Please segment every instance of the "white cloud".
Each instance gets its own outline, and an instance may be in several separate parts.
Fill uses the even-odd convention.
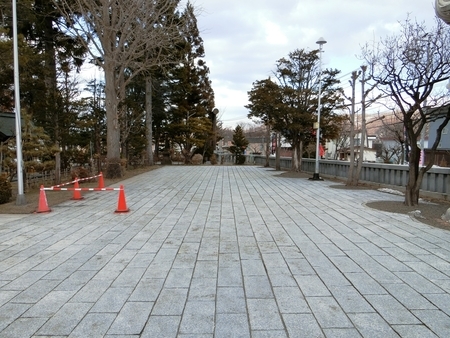
[[[194,6],[201,9],[201,14],[197,18],[205,48],[207,64],[210,68],[210,74],[218,108],[223,108],[220,117],[226,126],[234,127],[237,121],[245,120],[248,112],[244,106],[247,102],[247,93],[252,87],[252,83],[269,77],[274,70],[276,61],[296,49],[312,50],[318,48],[316,42],[319,37],[324,37],[328,42],[324,47],[323,61],[325,67],[336,68],[346,74],[360,67],[363,62],[356,57],[361,54],[361,46],[386,35],[399,32],[399,21],[404,21],[409,13],[410,17],[433,25],[435,15],[432,1],[386,0],[369,1],[359,0],[343,0],[339,1],[319,0],[285,0],[281,1],[265,0],[256,1],[242,0],[219,1],[215,0],[195,0]]]
[[[271,45],[285,45],[288,41],[287,37],[284,34],[281,27],[278,25],[272,22],[267,22],[263,24],[265,29],[266,37],[265,41]]]

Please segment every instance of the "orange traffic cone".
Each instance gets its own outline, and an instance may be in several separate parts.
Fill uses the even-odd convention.
[[[83,199],[82,194],[81,196],[81,191],[79,190],[74,190],[72,200],[79,200]],[[78,178],[75,179],[74,187],[75,189],[79,189],[79,187]]]
[[[129,210],[126,204],[125,195],[123,185],[120,185],[119,196],[118,200],[118,204],[117,208],[115,212],[118,213],[128,212]]]
[[[101,171],[99,174],[98,188],[105,188],[103,175]]]
[[[36,212],[39,213],[50,212],[51,210],[48,205],[46,196],[45,192],[44,187],[42,184],[40,188],[40,192],[39,203],[38,208]]]

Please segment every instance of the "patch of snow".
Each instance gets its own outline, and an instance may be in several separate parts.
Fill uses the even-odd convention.
[[[404,196],[404,193],[400,191],[392,189],[386,188],[382,188],[378,189],[378,191],[384,192],[396,195]]]

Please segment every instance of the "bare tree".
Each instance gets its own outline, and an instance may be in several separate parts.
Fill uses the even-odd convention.
[[[439,100],[431,95],[436,84],[449,78],[450,72],[450,50],[448,46],[450,39],[449,28],[442,22],[436,19],[436,25],[429,32],[424,23],[413,22],[408,18],[401,26],[399,34],[381,39],[377,46],[365,46],[362,50],[362,54],[370,68],[370,75],[379,84],[378,88],[392,100],[393,110],[399,110],[406,135],[406,140],[410,146],[409,159],[409,176],[407,184],[404,203],[409,206],[418,205],[420,188],[423,176],[432,166],[433,162],[429,161],[426,166],[419,169],[420,151],[418,143],[422,130],[429,121],[436,118],[429,107],[444,104],[443,99]],[[440,133],[450,119],[450,111],[442,119],[442,123],[438,130],[438,136],[436,141],[440,140]],[[431,149],[432,153],[436,150],[439,143],[435,142]],[[424,107],[423,102],[427,102],[428,107]]]
[[[381,150],[380,158],[382,159],[384,163],[391,163],[393,162],[399,165],[402,152],[402,147],[398,144],[389,145],[383,144]]]
[[[373,99],[367,100],[368,96],[376,87],[376,83],[371,85],[367,90],[365,86],[371,78],[366,76],[367,66],[363,65],[360,72],[353,71],[352,78],[350,81],[352,88],[351,107],[352,111],[351,115],[350,144],[350,162],[349,173],[346,185],[353,186],[358,186],[360,175],[362,168],[362,164],[364,160],[364,150],[368,143],[366,142],[367,138],[366,108],[368,108],[379,96]],[[358,156],[357,160],[355,158],[355,148],[354,144],[355,128],[355,90],[356,80],[361,74],[361,129],[359,130],[360,136],[360,140]],[[354,169],[355,161],[357,161],[357,166]]]
[[[341,121],[339,134],[335,140],[335,147],[336,145],[334,158],[336,161],[339,157],[339,154],[343,151],[345,151],[348,147],[349,149],[350,141],[350,131],[351,127],[350,123],[350,116],[346,116],[346,118]]]
[[[106,111],[107,119],[107,156],[109,163],[106,174],[109,178],[121,176],[119,160],[120,156],[120,105],[125,97],[125,89],[127,85],[134,77],[147,71],[156,66],[160,67],[165,64],[174,62],[172,53],[166,52],[180,41],[181,37],[180,31],[182,26],[179,15],[175,15],[178,1],[170,0],[143,1],[135,0],[109,1],[105,0],[52,0],[63,14],[70,32],[79,37],[98,66],[104,70],[105,78]]]
[[[394,112],[388,119],[383,120],[382,125],[378,129],[377,133],[379,138],[382,143],[382,152],[381,157],[384,163],[390,163],[392,159],[398,164],[404,164],[405,158],[405,138],[404,127],[402,121],[398,119]]]

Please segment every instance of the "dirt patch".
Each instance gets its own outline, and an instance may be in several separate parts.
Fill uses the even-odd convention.
[[[401,201],[376,201],[367,203],[366,206],[379,210],[388,212],[404,214],[409,214],[410,216],[423,223],[431,226],[443,229],[450,230],[450,223],[446,221],[442,220],[441,216],[445,214],[450,207],[450,203],[443,201],[422,201],[416,206],[407,206]]]
[[[26,205],[16,206],[17,188],[13,186],[13,196],[10,203],[0,204],[0,214],[27,214],[35,212],[38,207],[40,190],[37,188],[25,192]],[[48,204],[50,208],[53,206],[71,199],[73,196],[73,191],[60,191],[56,192],[50,191],[46,191],[46,196]],[[150,166],[141,168],[126,170],[124,176],[119,179],[103,179],[106,187],[126,179],[158,168],[160,166]],[[98,182],[80,182],[80,188],[89,188],[98,186]]]

